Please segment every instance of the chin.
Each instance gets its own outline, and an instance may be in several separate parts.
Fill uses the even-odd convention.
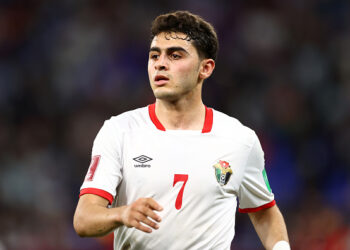
[[[154,95],[156,98],[157,99],[169,101],[174,101],[178,99],[178,95],[176,93],[169,91],[159,89],[155,89],[157,90],[154,90]]]

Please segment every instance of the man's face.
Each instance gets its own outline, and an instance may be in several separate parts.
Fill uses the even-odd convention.
[[[191,41],[186,40],[186,34],[176,32],[163,32],[154,37],[151,44],[148,63],[148,73],[151,86],[156,98],[171,101],[177,100],[195,91],[200,91],[200,88],[196,88],[199,82],[200,59],[196,49],[192,44]]]

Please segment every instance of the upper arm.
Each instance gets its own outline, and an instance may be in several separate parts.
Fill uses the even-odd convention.
[[[280,214],[280,212],[277,206],[276,205],[274,206],[254,212],[248,213],[249,217],[253,224],[255,226],[265,220],[271,218]]]
[[[281,241],[288,241],[288,236],[286,226],[282,215],[277,205],[269,208],[263,209],[257,212],[249,213],[249,216],[260,239],[266,249],[272,249],[276,242]]]
[[[117,130],[116,125],[110,120],[105,122],[105,123],[95,138],[92,151],[92,160],[86,177],[81,187],[80,197],[82,197],[88,194],[94,194],[102,197],[108,200],[111,205],[116,195],[116,188],[122,180],[121,146],[121,136],[115,131]]]
[[[95,205],[99,206],[106,207],[108,206],[109,202],[108,200],[100,196],[93,194],[87,194],[80,196],[77,206],[77,210],[86,208],[89,206]]]
[[[247,159],[245,166],[242,182],[241,182],[238,194],[239,202],[239,211],[248,213],[251,212],[255,212],[275,205],[274,196],[270,188],[268,183],[267,178],[265,171],[265,165],[264,154],[259,141],[256,135],[254,133],[254,141]]]
[[[91,228],[90,224],[92,223],[87,223],[88,220],[95,217],[95,216],[100,217],[101,211],[105,210],[107,207],[109,202],[108,200],[97,195],[91,194],[86,194],[81,196],[80,196],[75,212],[73,220],[73,223],[75,231],[81,236],[89,236],[88,231],[89,232]],[[96,220],[92,219],[92,222]]]
[[[85,217],[85,215],[88,215],[90,210],[94,208],[95,206],[99,207],[103,207],[105,208],[108,206],[109,202],[108,200],[100,196],[93,194],[86,194],[81,196],[80,197],[75,211],[74,218],[74,224],[79,223],[79,220]]]

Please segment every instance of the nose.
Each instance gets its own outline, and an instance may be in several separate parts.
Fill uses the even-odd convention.
[[[166,56],[162,56],[164,55],[160,56],[159,59],[155,62],[155,66],[154,64],[156,70],[168,70],[169,67]]]

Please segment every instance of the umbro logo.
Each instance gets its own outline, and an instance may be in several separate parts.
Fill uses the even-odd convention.
[[[132,159],[135,161],[136,161],[140,163],[145,163],[152,160],[153,159],[149,157],[144,155],[141,155]]]
[[[140,155],[140,156],[133,158],[133,160],[139,163],[142,163],[140,164],[134,164],[134,167],[149,168],[152,166],[149,164],[143,164],[148,162],[152,160],[153,160],[153,159],[149,157],[144,155]]]

